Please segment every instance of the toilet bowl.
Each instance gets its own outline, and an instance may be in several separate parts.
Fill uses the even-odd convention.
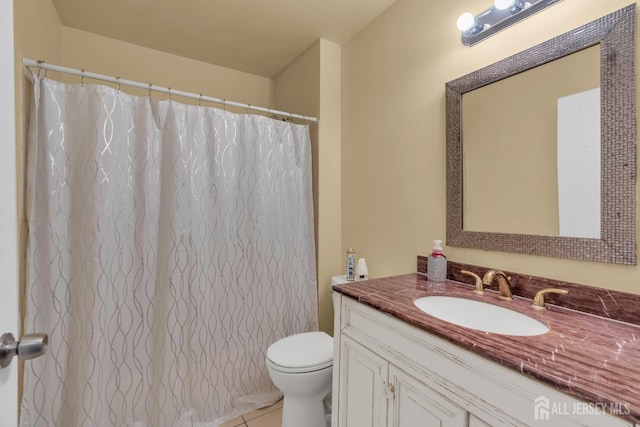
[[[267,351],[266,364],[273,383],[284,395],[282,422],[282,427],[328,427],[327,421],[331,418],[326,416],[324,399],[331,392],[333,365],[333,338],[324,332],[310,332],[293,335],[282,339],[272,344]]]

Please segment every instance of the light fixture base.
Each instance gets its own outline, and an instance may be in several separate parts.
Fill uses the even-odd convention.
[[[502,30],[545,9],[562,0],[525,0],[523,9],[513,12],[509,10],[500,10],[493,6],[474,17],[476,22],[483,26],[484,30],[473,33],[468,31],[462,33],[461,39],[463,44],[468,46],[472,46]]]

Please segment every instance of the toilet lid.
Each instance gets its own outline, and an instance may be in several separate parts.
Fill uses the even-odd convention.
[[[272,344],[267,351],[267,358],[274,364],[286,368],[300,369],[307,368],[317,368],[331,365],[333,361],[333,338],[324,332],[309,332],[294,335],[284,338]]]

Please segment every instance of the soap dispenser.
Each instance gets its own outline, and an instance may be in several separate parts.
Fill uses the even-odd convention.
[[[427,277],[429,281],[437,283],[445,282],[447,275],[447,260],[443,252],[441,245],[441,240],[434,240],[434,247],[431,254],[428,258],[427,269]]]

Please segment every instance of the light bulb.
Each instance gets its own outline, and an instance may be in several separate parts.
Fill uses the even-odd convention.
[[[495,0],[494,5],[496,9],[501,10],[508,10],[512,14],[516,13],[522,10],[526,7],[524,0]]]
[[[496,9],[503,10],[509,9],[516,5],[516,0],[495,0],[494,4]]]
[[[476,26],[476,22],[475,17],[470,13],[468,12],[461,14],[457,21],[457,27],[459,30],[464,32],[473,28]]]

